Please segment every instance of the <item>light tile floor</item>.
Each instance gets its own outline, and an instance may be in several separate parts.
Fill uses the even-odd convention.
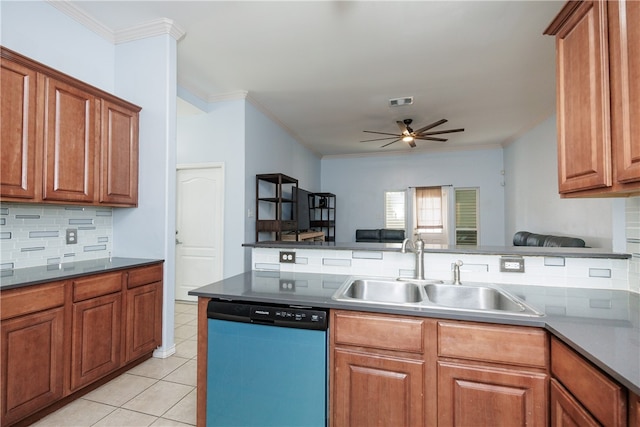
[[[89,426],[137,427],[142,426],[194,426],[196,422],[196,359],[197,337],[197,307],[196,303],[175,302],[175,331],[176,353],[171,357],[164,359],[152,358],[133,368],[118,377],[33,424],[40,427],[49,426],[82,427]]]

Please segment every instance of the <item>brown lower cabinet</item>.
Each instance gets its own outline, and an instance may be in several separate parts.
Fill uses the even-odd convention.
[[[405,426],[547,426],[548,376],[548,341],[542,329],[462,322],[337,310],[332,312],[331,331],[331,402],[332,426],[359,426],[382,425]]]
[[[552,388],[556,395],[557,399],[552,401],[552,426],[559,426],[572,425],[574,421],[579,425],[598,425],[621,427],[634,424],[628,423],[627,404],[627,390],[590,363],[556,338],[551,337],[551,371],[554,381]]]
[[[90,275],[74,279],[7,290],[0,292],[0,423],[3,427],[12,425],[47,408],[64,398],[71,398],[88,386],[152,353],[161,343],[162,314],[162,262],[154,265],[121,271]]]

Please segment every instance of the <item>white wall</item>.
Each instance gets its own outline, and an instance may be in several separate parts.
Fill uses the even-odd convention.
[[[256,193],[255,180],[255,174],[272,173],[282,173],[297,179],[299,187],[311,191],[320,191],[320,159],[312,152],[303,146],[280,126],[274,122],[251,103],[246,102],[246,149],[245,156],[246,172],[245,193],[245,214],[249,210],[254,211],[253,217],[244,214],[245,222],[245,242],[255,242],[255,202]],[[245,250],[245,269],[250,270],[250,250]]]
[[[240,99],[207,104],[199,103],[199,107],[206,110],[201,114],[178,117],[178,137],[177,160],[178,164],[187,164],[213,162],[224,163],[225,174],[224,229],[224,254],[223,277],[229,277],[244,271],[245,250],[241,246],[245,241],[245,204],[244,189],[246,177],[244,160],[245,144],[245,132],[244,99]],[[180,96],[192,103],[199,102],[180,88]]]
[[[328,158],[322,160],[322,191],[336,193],[336,241],[355,241],[355,229],[384,228],[383,198],[383,192],[389,190],[403,190],[408,187],[423,186],[452,185],[456,187],[479,187],[480,205],[480,245],[504,245],[504,197],[501,172],[503,167],[502,149],[491,149],[489,150],[441,152],[418,152],[393,156],[350,157],[346,158]]]
[[[255,175],[262,173],[283,173],[299,179],[300,187],[314,191],[320,190],[320,160],[309,150],[302,146],[280,126],[245,99],[240,99],[208,103],[204,102],[181,88],[179,92],[182,99],[203,110],[202,114],[186,115],[178,118],[178,137],[177,158],[179,164],[211,162],[222,162],[225,166],[224,257],[223,277],[229,277],[242,272],[250,267],[250,250],[242,247],[243,243],[255,241]]]
[[[43,1],[0,1],[0,43],[4,46],[37,61],[106,91],[113,92],[114,86],[114,45],[83,26]]]
[[[566,235],[583,238],[588,246],[603,248],[608,250],[612,249],[613,224],[614,210],[624,209],[624,204],[610,198],[561,199],[558,193],[557,170],[556,131],[555,117],[553,115],[504,149],[505,169],[505,201],[506,211],[505,234],[510,237],[517,231],[521,230],[544,234]],[[624,222],[618,224],[624,231]]]

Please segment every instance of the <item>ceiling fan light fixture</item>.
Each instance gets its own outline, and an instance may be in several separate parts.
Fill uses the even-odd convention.
[[[410,142],[414,141],[414,137],[410,135],[407,135],[402,138],[403,143],[404,142]]]

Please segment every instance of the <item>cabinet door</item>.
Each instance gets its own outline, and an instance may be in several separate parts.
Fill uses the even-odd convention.
[[[36,154],[36,83],[37,73],[33,70],[2,57],[0,76],[1,110],[1,118],[0,123],[2,151],[0,170],[0,195],[3,197],[25,199],[34,199],[36,194],[35,168]]]
[[[95,189],[94,170],[97,141],[97,104],[94,96],[89,93],[70,85],[45,76],[44,80],[45,112],[44,135],[44,189],[43,200],[52,201],[93,202]]]
[[[88,384],[120,367],[121,341],[121,325],[122,293],[116,293],[87,300],[73,304],[72,328],[71,381],[71,387],[73,391]]]
[[[560,193],[568,193],[580,190],[607,187],[611,186],[611,151],[609,93],[609,68],[607,38],[607,17],[606,2],[584,1],[580,5],[556,35],[557,71],[557,109],[559,188]]]
[[[101,173],[100,180],[100,203],[117,204],[132,206],[137,206],[138,184],[138,113],[106,100],[101,101],[101,112],[102,120],[100,166]]]
[[[506,369],[496,367],[469,365],[443,361],[438,361],[438,421],[441,426],[463,426],[467,427],[478,426],[545,426],[547,422],[547,375],[543,373],[519,371],[515,368]]]
[[[2,321],[1,326],[0,361],[1,405],[0,417],[3,425],[8,425],[54,402],[63,396],[63,337],[64,311],[61,307]]]
[[[334,427],[345,426],[355,427],[380,425],[389,426],[425,426],[425,365],[425,361],[398,358],[387,356],[354,352],[340,349],[336,349],[333,354],[335,358],[332,410]]]
[[[608,1],[609,23],[611,98],[612,142],[615,159],[615,178],[617,182],[622,183],[640,182],[640,27],[640,2],[634,1]]]
[[[127,290],[126,313],[126,362],[133,360],[146,354],[152,351],[161,344],[162,308],[162,287],[161,282],[154,283]]]
[[[573,397],[566,389],[555,380],[551,379],[550,396],[551,427],[596,427],[600,425]]]

